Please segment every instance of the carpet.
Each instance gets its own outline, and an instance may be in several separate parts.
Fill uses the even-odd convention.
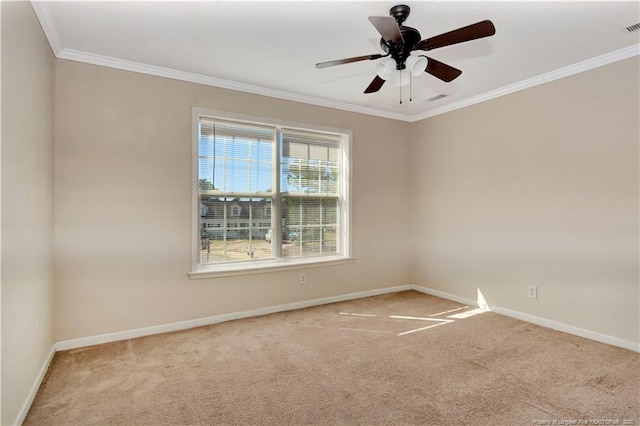
[[[484,424],[510,425],[555,424],[640,424],[640,355],[634,352],[574,336],[418,292],[407,291],[227,322],[188,330],[57,352],[23,425],[441,425]]]

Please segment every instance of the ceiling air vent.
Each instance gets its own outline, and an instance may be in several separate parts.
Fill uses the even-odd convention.
[[[640,29],[640,23],[638,23],[631,26],[627,27],[626,26],[627,31],[631,32],[636,31],[639,29]]]
[[[445,94],[440,94],[426,100],[428,102],[432,102],[443,98],[449,96]]]

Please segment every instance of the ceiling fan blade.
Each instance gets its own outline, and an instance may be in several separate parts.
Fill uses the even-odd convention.
[[[365,90],[364,93],[370,93],[377,92],[382,87],[385,82],[385,80],[376,75],[376,76]]]
[[[399,29],[398,25],[396,21],[393,17],[389,16],[369,16],[369,20],[380,34],[385,41],[394,43],[398,43],[403,41],[402,35]]]
[[[342,59],[318,63],[316,64],[316,68],[320,69],[338,65],[367,60],[376,60],[384,56],[380,54],[373,54],[371,55],[367,55],[361,56]]]
[[[438,61],[432,58],[423,55],[419,55],[425,57],[428,61],[425,71],[426,72],[442,80],[442,81],[449,82],[455,79],[462,74],[462,71],[444,63]]]
[[[495,33],[495,28],[492,22],[488,20],[480,22],[445,33],[419,42],[417,48],[426,51],[454,44],[460,43],[494,35]]]

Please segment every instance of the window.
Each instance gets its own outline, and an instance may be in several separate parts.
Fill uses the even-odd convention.
[[[319,262],[336,262],[350,260],[349,172],[350,132],[286,125],[265,121],[240,117],[222,117],[219,113],[194,109],[194,257],[191,277],[201,277],[255,272],[263,269],[297,267]]]

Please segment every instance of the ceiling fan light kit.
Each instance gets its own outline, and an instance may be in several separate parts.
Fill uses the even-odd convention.
[[[415,77],[421,75],[421,73],[425,71],[428,61],[425,56],[417,56],[413,55],[407,58],[405,68],[396,73],[396,62],[391,58],[387,58],[377,64],[376,68],[378,76],[386,81],[392,79],[395,86],[405,86],[409,84],[409,79],[413,76]]]
[[[426,51],[494,35],[495,28],[492,22],[488,20],[483,21],[426,39],[421,40],[420,32],[414,28],[402,25],[409,15],[410,7],[406,5],[396,5],[390,9],[389,16],[372,16],[368,19],[381,35],[380,45],[385,54],[374,54],[317,63],[316,68],[325,68],[333,66],[367,60],[387,59],[377,64],[376,76],[363,93],[376,93],[385,82],[393,78],[395,86],[403,86],[411,83],[411,76],[418,76],[425,72],[445,82],[450,82],[459,76],[462,71],[424,55],[411,55],[416,50]]]

